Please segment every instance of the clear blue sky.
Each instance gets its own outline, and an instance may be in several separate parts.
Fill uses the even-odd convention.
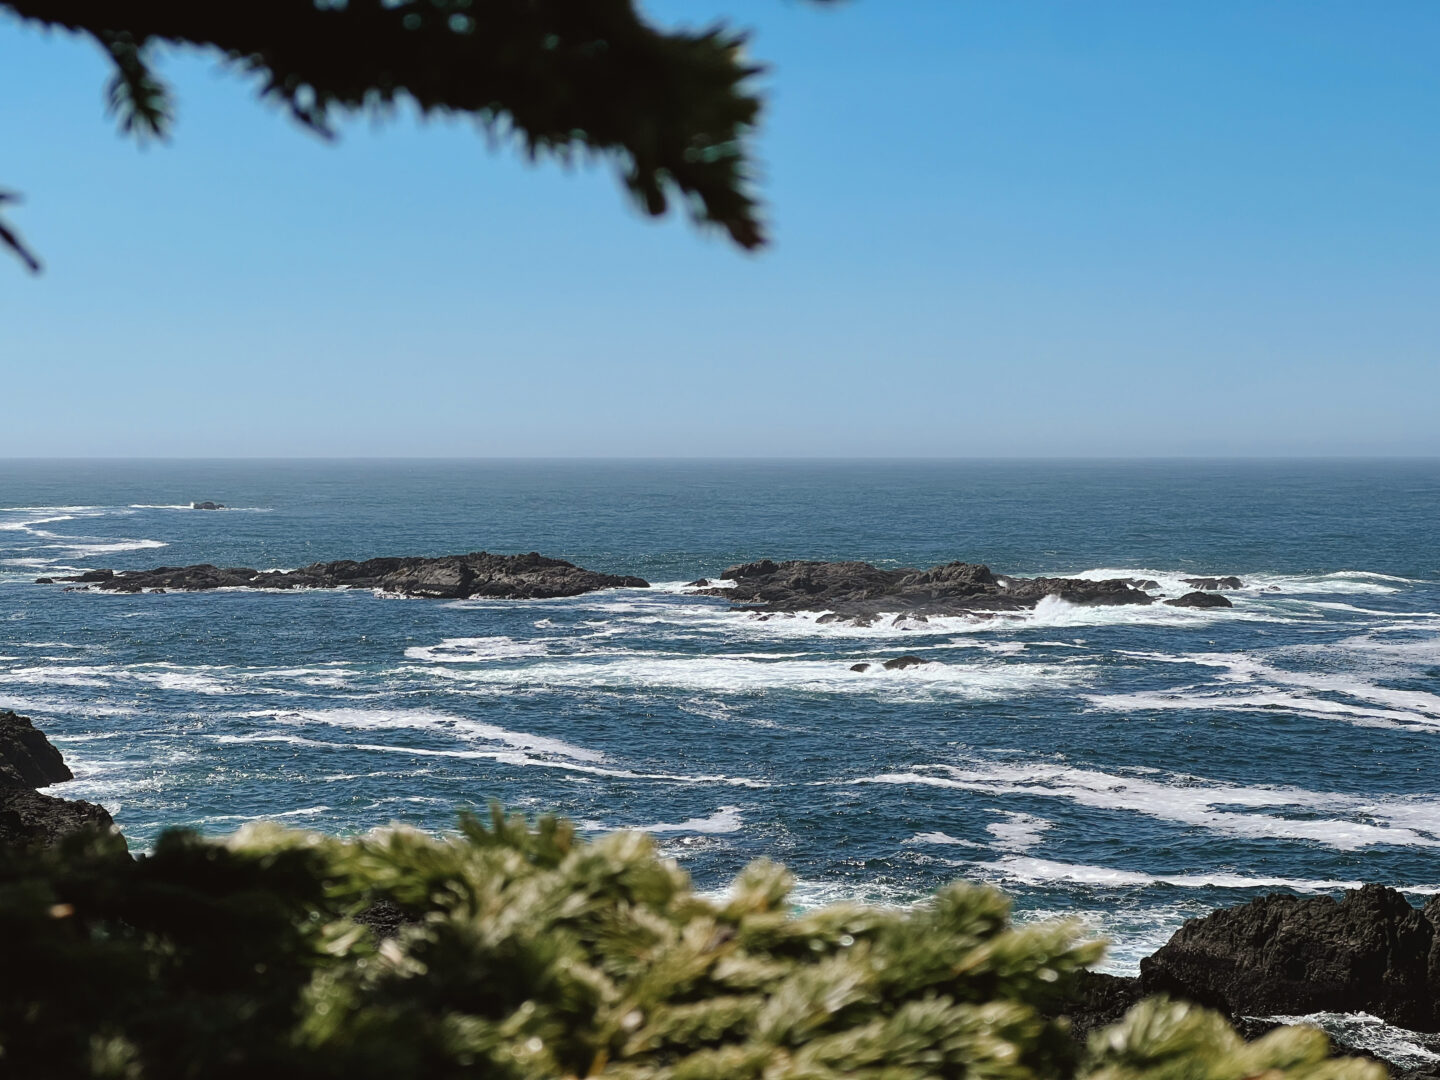
[[[171,145],[138,151],[102,117],[103,66],[93,46],[0,23],[0,184],[28,196],[11,217],[48,263],[40,278],[0,261],[0,456],[545,455],[683,456],[1440,454],[1440,4],[1430,0],[1251,0],[1062,2],[862,0],[824,10],[785,0],[650,3],[660,20],[728,19],[757,29],[753,51],[770,64],[771,105],[759,143],[775,246],[752,258],[674,218],[652,225],[627,206],[608,170],[529,166],[460,125],[354,122],[336,147],[301,132],[208,58],[173,56],[163,65],[179,90],[179,122]]]

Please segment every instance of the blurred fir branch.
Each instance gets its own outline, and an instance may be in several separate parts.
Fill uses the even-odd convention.
[[[1382,1080],[1384,1069],[1372,1062],[1330,1058],[1323,1033],[1286,1028],[1246,1045],[1216,1013],[1162,999],[1143,1002],[1114,1027],[1095,1034],[1082,1061],[1057,1013],[1079,971],[1101,954],[1068,923],[1011,926],[1004,897],[984,888],[956,884],[910,912],[846,905],[793,914],[786,871],[765,861],[750,865],[721,900],[706,899],[641,834],[619,833],[585,843],[565,821],[506,818],[495,808],[488,824],[466,817],[457,836],[442,840],[400,829],[349,840],[255,825],[218,844],[184,832],[166,833],[150,855],[131,861],[111,837],[78,837],[55,851],[0,853],[0,1074],[138,1080],[310,1077],[351,1080],[600,1077],[616,1080],[913,1080],[933,1078],[1144,1080]],[[355,920],[371,918],[379,905],[400,916],[396,937],[382,937]]]
[[[175,3],[171,0],[0,0],[0,9],[35,24],[88,36],[98,43],[116,67],[106,98],[122,129],[139,137],[162,137],[172,121],[171,94],[149,65],[155,44],[213,49],[232,67],[257,79],[262,97],[279,102],[305,126],[329,138],[335,113],[387,114],[404,100],[426,113],[468,114],[490,132],[515,140],[531,158],[594,155],[616,161],[624,184],[644,212],[658,217],[678,198],[698,224],[718,227],[743,249],[760,248],[766,241],[755,196],[749,144],[762,104],[751,80],[763,70],[744,56],[747,36],[719,25],[703,31],[662,31],[643,19],[632,0],[257,0]],[[0,242],[38,269],[12,230],[0,223]]]

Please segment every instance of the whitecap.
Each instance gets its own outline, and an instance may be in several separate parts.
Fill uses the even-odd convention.
[[[1246,839],[1280,839],[1308,841],[1346,851],[1373,846],[1440,847],[1440,800],[1419,797],[1383,799],[1340,793],[1317,792],[1291,787],[1242,786],[1177,775],[1164,780],[1040,762],[1014,764],[977,762],[968,768],[948,765],[919,766],[914,771],[887,773],[838,783],[913,785],[971,791],[993,795],[1015,795],[1060,799],[1096,809],[1126,811]],[[1342,815],[1330,818],[1282,816],[1285,808]],[[1239,807],[1261,812],[1243,812],[1232,808]]]
[[[988,832],[997,839],[992,846],[1002,851],[1017,853],[1026,851],[1038,844],[1042,839],[1045,831],[1053,827],[1054,822],[1025,813],[1010,811],[998,811],[1005,816],[1005,820],[991,823],[986,827]]]
[[[307,710],[265,711],[240,714],[247,717],[268,717],[284,723],[316,723],[348,729],[409,729],[441,733],[463,738],[499,743],[516,749],[546,753],[578,761],[604,761],[604,753],[579,747],[555,738],[508,730],[491,724],[432,710],[374,710],[347,708],[327,708]]]
[[[1436,1045],[1436,1036],[1417,1032],[1392,1024],[1365,1012],[1351,1013],[1320,1012],[1302,1015],[1277,1015],[1260,1018],[1286,1025],[1310,1025],[1325,1031],[1339,1046],[1367,1051],[1403,1069],[1421,1070],[1440,1061],[1440,1054],[1430,1048]]]
[[[404,655],[410,659],[433,663],[470,663],[547,655],[548,649],[546,643],[541,641],[518,642],[507,636],[465,637],[443,639],[440,644],[432,646],[418,646],[405,649]]]
[[[735,806],[722,806],[714,813],[704,818],[691,818],[677,824],[659,823],[640,826],[626,827],[649,833],[689,833],[720,834],[735,833],[742,829],[742,810]]]
[[[974,864],[977,869],[1004,880],[1028,885],[1077,884],[1103,888],[1141,888],[1159,885],[1183,888],[1268,889],[1280,888],[1309,893],[1329,893],[1360,888],[1363,882],[1344,880],[1313,880],[1278,877],[1259,877],[1220,871],[1193,873],[1148,873],[1101,866],[1077,864],[1017,855],[1003,857],[999,860]]]
[[[916,834],[903,842],[909,844],[954,846],[981,849],[987,845],[966,839],[953,837],[942,831],[931,831]]]

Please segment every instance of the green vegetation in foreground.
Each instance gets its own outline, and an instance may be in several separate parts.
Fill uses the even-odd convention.
[[[684,873],[656,855],[648,836],[623,832],[587,843],[564,821],[507,819],[496,809],[489,827],[467,816],[458,835],[441,841],[407,829],[347,840],[264,825],[215,843],[181,831],[164,834],[151,855],[130,861],[113,837],[77,837],[58,850],[0,853],[0,1075],[17,1077],[232,1078],[606,1077],[615,1080],[778,1080],[1083,1077],[1107,1080],[1380,1080],[1386,1073],[1376,1063],[1328,1058],[1326,1037],[1310,1029],[1282,1029],[1248,1045],[1215,1013],[1158,999],[1144,1002],[1077,1055],[1063,1020],[1051,1019],[1079,970],[1099,959],[1101,945],[1082,942],[1071,923],[1011,927],[1006,898],[991,889],[957,884],[917,911],[844,905],[794,915],[786,897],[792,881],[780,866],[758,861],[742,873],[722,901],[697,896]],[[415,920],[382,941],[353,917],[384,900]]]

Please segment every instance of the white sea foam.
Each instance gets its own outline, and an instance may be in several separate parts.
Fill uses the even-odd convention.
[[[689,819],[680,823],[659,823],[632,827],[640,831],[651,833],[680,833],[725,834],[739,832],[742,827],[742,810],[735,806],[722,806],[714,813],[706,817]]]
[[[968,848],[983,849],[986,845],[966,839],[954,837],[940,831],[932,831],[930,832],[918,833],[904,842],[908,844],[955,846]]]
[[[599,762],[606,758],[603,753],[576,746],[558,739],[527,733],[510,731],[491,724],[430,710],[374,710],[347,708],[329,708],[313,710],[264,711],[241,714],[247,717],[270,717],[282,723],[316,723],[353,730],[412,729],[446,734],[461,738],[497,743],[516,749],[550,754],[577,761]]]
[[[444,639],[439,645],[410,647],[406,649],[404,654],[407,658],[432,663],[472,663],[547,655],[547,644],[540,641],[518,642],[507,636],[465,637]]]
[[[974,864],[977,869],[998,879],[1030,885],[1078,884],[1102,888],[1141,888],[1158,885],[1186,888],[1227,888],[1242,889],[1283,888],[1299,892],[1326,893],[1359,888],[1363,882],[1344,880],[1312,880],[1281,877],[1259,877],[1219,871],[1190,874],[1154,874],[1108,867],[1068,863],[1025,856],[1005,856],[995,861]]]
[[[980,792],[987,794],[1055,798],[1098,809],[1127,811],[1246,839],[1281,839],[1309,841],[1341,850],[1356,850],[1371,846],[1440,847],[1440,799],[1399,797],[1382,799],[1339,793],[1316,792],[1290,787],[1239,786],[1176,774],[1163,780],[1144,775],[1125,775],[1048,763],[976,763],[969,767],[936,765],[857,779],[849,783],[916,785]],[[1329,813],[1337,817],[1286,817],[1282,812],[1288,808],[1308,814]]]
[[[244,822],[264,820],[277,820],[295,817],[306,817],[319,815],[330,811],[331,807],[327,805],[315,806],[279,812],[249,815],[235,814],[209,816],[200,819],[202,824],[216,824],[230,822]]]
[[[537,758],[517,751],[445,750],[388,745],[360,744],[350,746],[305,740],[297,740],[317,746],[428,757],[442,757],[476,760],[490,760],[521,767],[537,767],[590,775],[632,780],[648,780],[692,784],[714,784],[752,788],[770,787],[769,782],[725,775],[695,775],[660,773],[642,773],[627,769],[609,768],[566,760]],[[292,737],[268,741],[296,742]]]
[[[1387,687],[1355,674],[1289,670],[1247,654],[1230,653],[1168,654],[1130,651],[1122,654],[1151,662],[1189,665],[1219,670],[1218,682],[1161,692],[1154,691],[1088,696],[1087,700],[1099,708],[1122,711],[1149,709],[1219,709],[1244,711],[1281,709],[1313,717],[1343,719],[1371,725],[1440,727],[1440,696],[1430,692]],[[1323,655],[1333,662],[1345,644],[1320,647],[1305,646],[1288,649],[1289,654]]]
[[[1344,1013],[1323,1012],[1294,1016],[1279,1015],[1261,1018],[1288,1025],[1310,1025],[1325,1031],[1340,1046],[1368,1051],[1404,1069],[1424,1069],[1440,1061],[1440,1054],[1430,1047],[1437,1045],[1435,1037],[1390,1024],[1368,1013]]]
[[[1002,700],[1039,689],[1049,690],[1082,684],[1091,673],[1081,665],[994,663],[932,663],[903,670],[888,671],[883,668],[884,655],[870,658],[871,670],[862,673],[849,670],[856,659],[762,661],[714,656],[680,656],[661,658],[640,653],[617,656],[609,652],[592,658],[538,662],[519,668],[468,667],[444,672],[446,680],[459,683],[575,689],[670,689],[725,694],[748,693],[777,689],[808,693],[930,697],[949,696],[985,700]]]
[[[1053,827],[1053,822],[1024,813],[1011,811],[999,811],[1005,819],[987,825],[987,831],[997,838],[993,845],[998,850],[1015,853],[1024,852],[1041,842],[1045,831]]]

